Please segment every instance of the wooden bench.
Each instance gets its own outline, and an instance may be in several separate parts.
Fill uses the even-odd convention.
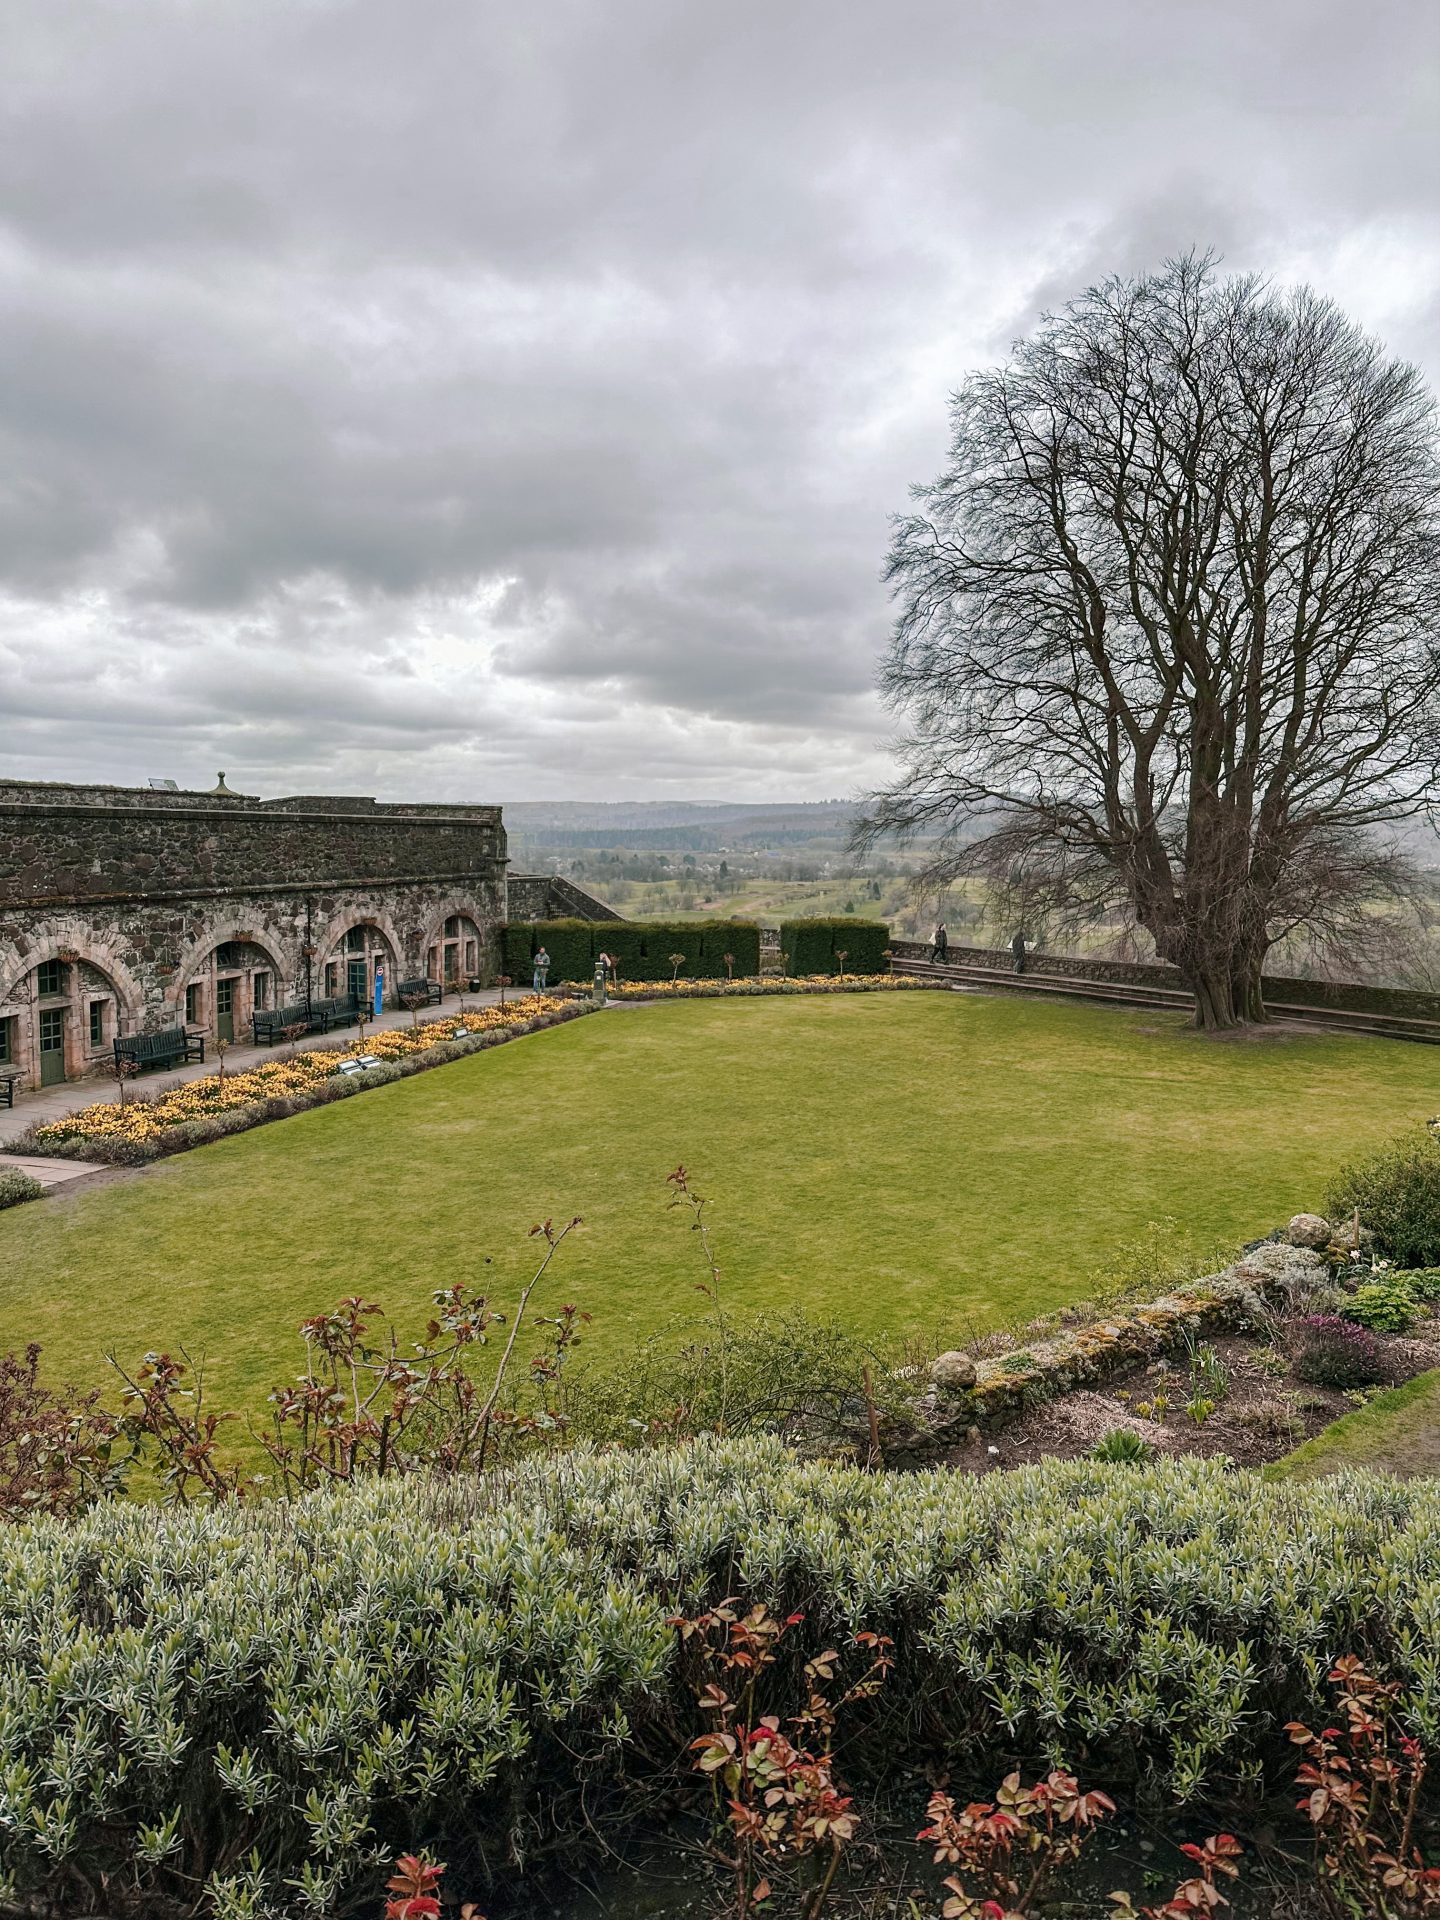
[[[16,1087],[19,1077],[18,1069],[0,1068],[0,1106],[13,1109]]]
[[[117,1037],[113,1044],[116,1063],[129,1059],[136,1071],[205,1061],[205,1037],[178,1027],[154,1033],[143,1033]]]
[[[403,1005],[408,1000],[412,999],[427,1005],[440,1005],[444,996],[444,989],[441,982],[422,977],[417,977],[399,982],[395,989],[396,999]]]

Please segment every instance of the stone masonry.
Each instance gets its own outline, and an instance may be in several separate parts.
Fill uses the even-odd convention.
[[[497,929],[506,917],[507,851],[498,806],[382,804],[363,797],[300,797],[263,801],[221,787],[208,793],[0,780],[0,1072],[18,1071],[22,1087],[108,1069],[116,1035],[188,1024],[212,1037],[247,1038],[254,1010],[351,992],[392,1001],[397,981],[417,974],[459,985],[493,979],[498,959]]]

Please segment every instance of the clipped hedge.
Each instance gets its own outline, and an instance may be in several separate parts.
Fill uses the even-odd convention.
[[[805,918],[783,922],[780,929],[781,947],[788,972],[793,975],[825,974],[839,971],[838,953],[845,952],[844,971],[869,975],[886,971],[885,955],[891,943],[888,924],[855,917],[842,916],[831,918]]]
[[[730,920],[668,921],[604,921],[558,920],[507,925],[503,931],[504,972],[518,983],[528,983],[533,975],[533,955],[542,944],[551,955],[550,982],[590,982],[596,956],[603,951],[615,960],[619,980],[660,981],[672,978],[671,954],[683,954],[682,979],[726,979],[725,954],[731,954],[736,979],[760,973],[760,929],[754,922]]]
[[[1440,1741],[1440,1486],[1357,1475],[1302,1485],[1269,1483],[1215,1460],[1045,1462],[1004,1475],[895,1474],[796,1460],[773,1440],[705,1440],[682,1449],[572,1453],[519,1468],[509,1482],[386,1480],[297,1502],[154,1511],[110,1502],[69,1523],[43,1519],[0,1533],[0,1876],[12,1898],[46,1897],[64,1912],[102,1883],[111,1914],[213,1914],[216,1920],[374,1911],[384,1855],[403,1846],[449,1860],[455,1890],[481,1896],[518,1851],[582,1842],[590,1820],[642,1816],[686,1765],[698,1715],[668,1617],[731,1597],[806,1616],[765,1681],[767,1709],[786,1716],[805,1703],[802,1659],[866,1627],[894,1636],[898,1671],[845,1743],[846,1777],[859,1788],[940,1767],[988,1789],[1010,1767],[1066,1758],[1092,1786],[1144,1783],[1189,1799],[1211,1784],[1233,1795],[1271,1767],[1292,1778],[1284,1721],[1320,1710],[1327,1666],[1346,1650],[1404,1681],[1415,1731]]]

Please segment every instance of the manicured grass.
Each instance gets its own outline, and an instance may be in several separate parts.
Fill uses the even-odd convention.
[[[0,1347],[41,1339],[51,1373],[99,1380],[108,1346],[131,1358],[154,1346],[204,1348],[219,1396],[259,1404],[266,1388],[296,1371],[298,1321],[349,1293],[367,1294],[419,1326],[433,1288],[458,1279],[510,1295],[534,1256],[524,1236],[537,1219],[583,1214],[586,1227],[560,1258],[550,1302],[571,1299],[593,1312],[595,1352],[619,1357],[637,1335],[698,1310],[699,1242],[666,1203],[665,1174],[683,1160],[709,1208],[733,1306],[803,1306],[874,1334],[908,1329],[958,1338],[979,1318],[1024,1318],[1080,1295],[1117,1247],[1169,1214],[1196,1245],[1233,1244],[1316,1202],[1336,1162],[1436,1109],[1434,1054],[1423,1048],[1339,1035],[1215,1044],[1187,1031],[1177,1016],[941,993],[690,1003],[621,1008],[115,1179],[111,1184],[0,1214]]]
[[[1406,1477],[1440,1474],[1440,1370],[1431,1370],[1397,1388],[1378,1395],[1361,1408],[1335,1422],[1280,1461],[1270,1471],[1281,1477],[1311,1478],[1356,1466]]]

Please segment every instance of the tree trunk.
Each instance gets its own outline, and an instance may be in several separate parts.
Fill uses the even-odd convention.
[[[1232,997],[1236,1012],[1241,1022],[1248,1024],[1261,1024],[1269,1019],[1264,1005],[1262,979],[1263,960],[1247,955],[1239,955],[1236,960],[1232,976]]]
[[[1220,1031],[1233,1030],[1244,1023],[1244,1016],[1236,1008],[1233,975],[1222,962],[1214,965],[1200,967],[1189,971],[1187,981],[1194,995],[1196,1008],[1194,1024],[1201,1031]]]

